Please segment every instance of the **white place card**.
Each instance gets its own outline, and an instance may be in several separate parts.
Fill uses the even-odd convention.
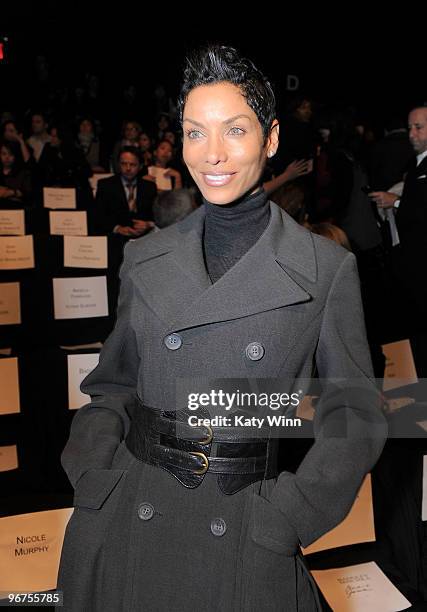
[[[18,463],[17,448],[16,444],[9,446],[0,446],[0,472],[15,470],[19,467]]]
[[[324,550],[360,543],[371,541],[375,541],[375,531],[372,495],[371,475],[367,474],[348,515],[341,523],[303,550],[303,554],[305,555]]]
[[[24,210],[0,210],[0,235],[25,235],[25,214]]]
[[[45,208],[54,209],[76,209],[76,192],[75,188],[71,188],[43,187],[43,203]]]
[[[20,285],[17,281],[13,283],[0,283],[0,325],[12,325],[21,323],[20,292]]]
[[[90,396],[81,392],[80,389],[80,385],[86,376],[98,365],[99,359],[99,353],[95,353],[93,354],[83,354],[69,355],[67,356],[68,366],[68,391],[69,409],[71,410],[78,409],[89,402],[90,402]]]
[[[104,269],[108,267],[108,259],[107,236],[64,236],[64,267],[93,268],[97,268]]]
[[[328,603],[334,612],[397,612],[408,609],[411,604],[400,592],[374,562],[369,562],[352,566],[325,570],[316,570],[311,572]]]
[[[87,236],[88,232],[87,215],[87,211],[49,211],[50,235],[57,235],[82,236]]]
[[[383,388],[384,391],[395,389],[403,385],[413,384],[418,382],[417,374],[411,347],[410,342],[408,339],[382,345],[382,349],[386,359]]]
[[[0,270],[9,270],[30,269],[35,267],[34,256],[34,252],[33,235],[27,235],[25,236],[6,236],[0,237]]]
[[[114,176],[113,173],[97,173],[93,175],[93,176],[89,178],[89,182],[91,186],[94,195],[96,195],[97,187],[99,180],[113,176]]]
[[[149,175],[154,176],[156,180],[156,185],[159,190],[172,190],[172,182],[170,176],[164,176],[168,168],[162,168],[154,166],[149,166],[148,171]]]
[[[427,455],[424,455],[423,460],[423,470],[422,491],[422,521],[427,521]]]
[[[26,592],[45,591],[55,589],[57,585],[57,577],[60,557],[66,526],[73,511],[73,507],[46,511],[0,518],[0,566],[2,570],[0,574],[0,598],[6,598],[8,592]]]
[[[19,377],[18,374],[18,357],[12,357],[8,358],[0,358],[0,415],[19,413],[20,409]]]
[[[108,301],[106,276],[99,276],[97,277],[57,278],[53,278],[54,310],[54,319],[66,319],[100,317],[108,316]]]

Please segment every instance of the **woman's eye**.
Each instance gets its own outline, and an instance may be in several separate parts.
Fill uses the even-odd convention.
[[[239,135],[244,133],[244,130],[238,127],[232,127],[229,131],[230,134],[233,135]]]
[[[201,132],[197,130],[190,130],[186,132],[189,139],[197,139],[202,136]]]

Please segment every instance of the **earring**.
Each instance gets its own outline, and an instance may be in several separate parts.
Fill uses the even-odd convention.
[[[268,157],[270,158],[274,156],[275,152],[271,151],[268,152]]]

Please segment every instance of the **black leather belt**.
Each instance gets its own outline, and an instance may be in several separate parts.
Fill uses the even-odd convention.
[[[139,460],[164,469],[173,475],[180,483],[189,488],[194,488],[200,485],[206,473],[217,474],[219,488],[226,494],[233,494],[252,483],[267,478],[277,477],[277,461],[278,439],[268,439],[268,430],[252,428],[230,427],[191,426],[188,422],[189,413],[183,411],[163,412],[144,405],[139,401],[132,416],[130,429],[126,439],[126,445],[133,455]]]

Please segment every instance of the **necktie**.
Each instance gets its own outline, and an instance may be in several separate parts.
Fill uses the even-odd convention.
[[[136,199],[136,185],[133,183],[129,183],[127,184],[128,192],[128,202],[129,210],[132,212],[137,212]]]

